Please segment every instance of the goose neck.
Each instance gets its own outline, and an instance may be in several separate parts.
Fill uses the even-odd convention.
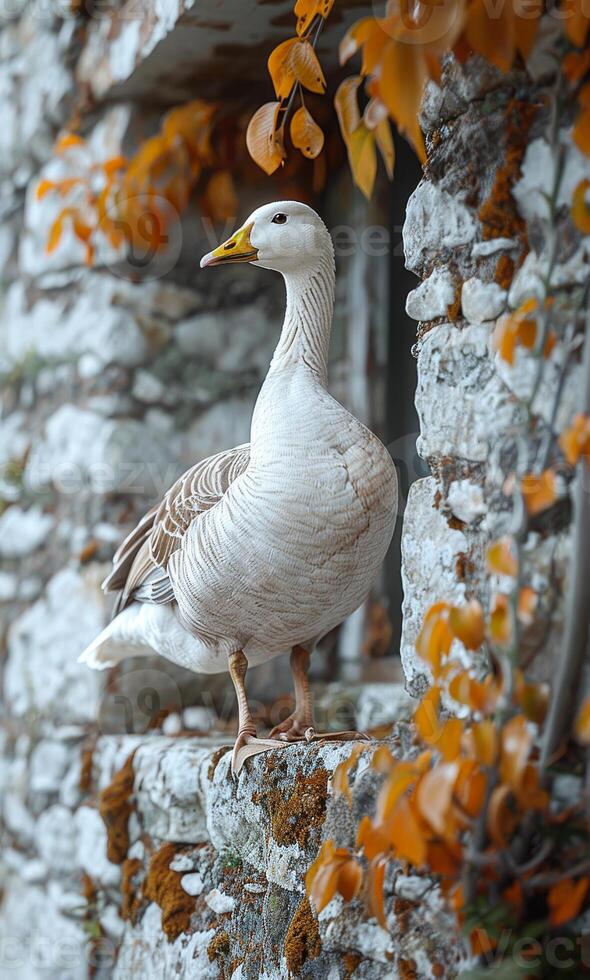
[[[333,256],[329,255],[308,273],[290,273],[284,275],[286,286],[286,309],[282,332],[271,363],[271,371],[302,363],[315,374],[325,387],[327,380],[328,355],[334,303],[335,277]]]

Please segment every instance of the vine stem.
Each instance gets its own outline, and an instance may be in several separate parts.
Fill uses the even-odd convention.
[[[586,486],[586,470],[588,465],[586,457],[582,456],[579,461],[574,491],[574,517],[572,523],[572,549],[568,575],[568,591],[565,613],[565,634],[562,654],[559,665],[559,671],[544,731],[541,749],[540,768],[545,777],[550,760],[571,726],[573,704],[576,698],[587,645],[590,620],[590,495]],[[583,393],[580,411],[586,414],[590,413],[590,306],[586,312],[585,333],[582,364],[583,368]]]

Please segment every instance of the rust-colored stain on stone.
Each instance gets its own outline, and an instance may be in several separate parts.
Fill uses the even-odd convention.
[[[266,807],[271,823],[271,833],[275,841],[280,845],[298,844],[302,847],[306,847],[311,829],[322,826],[325,816],[329,773],[325,768],[320,767],[308,775],[297,772],[290,794],[286,788],[274,786],[270,791],[257,793],[254,801]]]
[[[215,934],[215,935],[208,945],[207,952],[209,960],[213,961],[227,954],[230,948],[230,938],[225,930],[221,930]]]
[[[120,913],[122,918],[136,924],[140,912],[143,906],[141,896],[133,880],[142,868],[141,860],[134,858],[126,858],[122,864],[121,893],[122,896]]]
[[[160,907],[162,914],[162,928],[169,942],[174,941],[180,934],[189,931],[191,918],[196,906],[195,898],[187,894],[181,885],[182,872],[171,871],[169,866],[177,852],[177,847],[173,842],[168,842],[152,855],[143,889],[143,895],[147,900],[155,902]]]
[[[504,253],[498,259],[495,271],[495,280],[503,289],[508,289],[511,285],[515,270],[515,264],[511,256]]]
[[[80,769],[79,788],[82,793],[89,793],[92,789],[92,769],[94,745],[87,745],[82,749],[80,757]]]
[[[321,952],[321,944],[317,921],[314,916],[308,899],[304,898],[295,911],[286,935],[284,949],[287,966],[289,973],[297,976],[306,962],[318,957]]]
[[[416,963],[413,959],[399,959],[397,963],[400,980],[417,980],[418,977]]]
[[[134,773],[133,764],[134,752],[128,758],[121,769],[116,773],[110,785],[103,790],[99,799],[99,810],[107,831],[107,857],[112,863],[121,864],[125,859],[129,846],[128,820],[133,808],[131,800],[134,782]]]
[[[498,169],[490,195],[479,208],[479,217],[482,224],[483,240],[490,240],[498,237],[515,238],[521,242],[525,253],[528,248],[525,222],[518,212],[516,202],[512,195],[512,189],[521,174],[521,166],[528,141],[529,131],[538,108],[528,103],[512,99],[506,107],[506,156],[504,164]]]
[[[342,964],[344,971],[344,980],[350,980],[356,969],[361,963],[363,958],[361,954],[357,952],[351,951],[342,956]]]
[[[222,757],[229,751],[231,751],[231,746],[222,746],[212,754],[207,774],[210,781],[213,780],[216,768]]]

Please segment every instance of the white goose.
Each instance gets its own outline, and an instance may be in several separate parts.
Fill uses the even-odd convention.
[[[379,439],[339,404],[327,391],[327,363],[335,284],[333,243],[324,224],[312,209],[298,202],[282,202],[259,207],[232,237],[201,260],[201,267],[247,261],[282,273],[287,287],[286,313],[280,338],[254,409],[250,442],[199,462],[173,485],[159,505],[148,512],[118,550],[103,590],[119,592],[114,619],[79,658],[93,668],[107,668],[129,655],[151,651],[196,672],[211,673],[229,670],[238,698],[239,729],[231,765],[236,774],[248,756],[295,740],[328,737],[315,734],[307,674],[310,656],[319,640],[363,603],[389,546],[394,527],[397,501],[396,473],[391,458]],[[296,699],[294,712],[265,739],[258,739],[244,688],[247,667],[290,652]],[[338,733],[336,737],[355,738],[359,733]]]

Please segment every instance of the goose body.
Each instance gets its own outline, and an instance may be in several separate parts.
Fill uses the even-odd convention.
[[[119,591],[117,616],[80,658],[93,667],[107,667],[131,653],[153,651],[191,670],[207,673],[224,671],[239,650],[250,666],[298,648],[311,652],[319,640],[363,603],[386,553],[395,525],[397,494],[395,467],[388,452],[378,439],[327,392],[327,360],[334,291],[334,262],[330,236],[314,211],[293,201],[259,208],[247,222],[247,244],[241,244],[242,229],[234,238],[250,258],[253,245],[260,263],[283,272],[287,287],[287,306],[282,333],[252,417],[251,442],[198,463],[173,485],[159,507],[151,510],[118,550],[105,589]],[[287,216],[300,234],[295,254],[273,256],[272,215]],[[228,243],[202,260],[207,265],[223,259]],[[318,240],[310,258],[309,229]],[[240,260],[232,245],[231,262]]]

